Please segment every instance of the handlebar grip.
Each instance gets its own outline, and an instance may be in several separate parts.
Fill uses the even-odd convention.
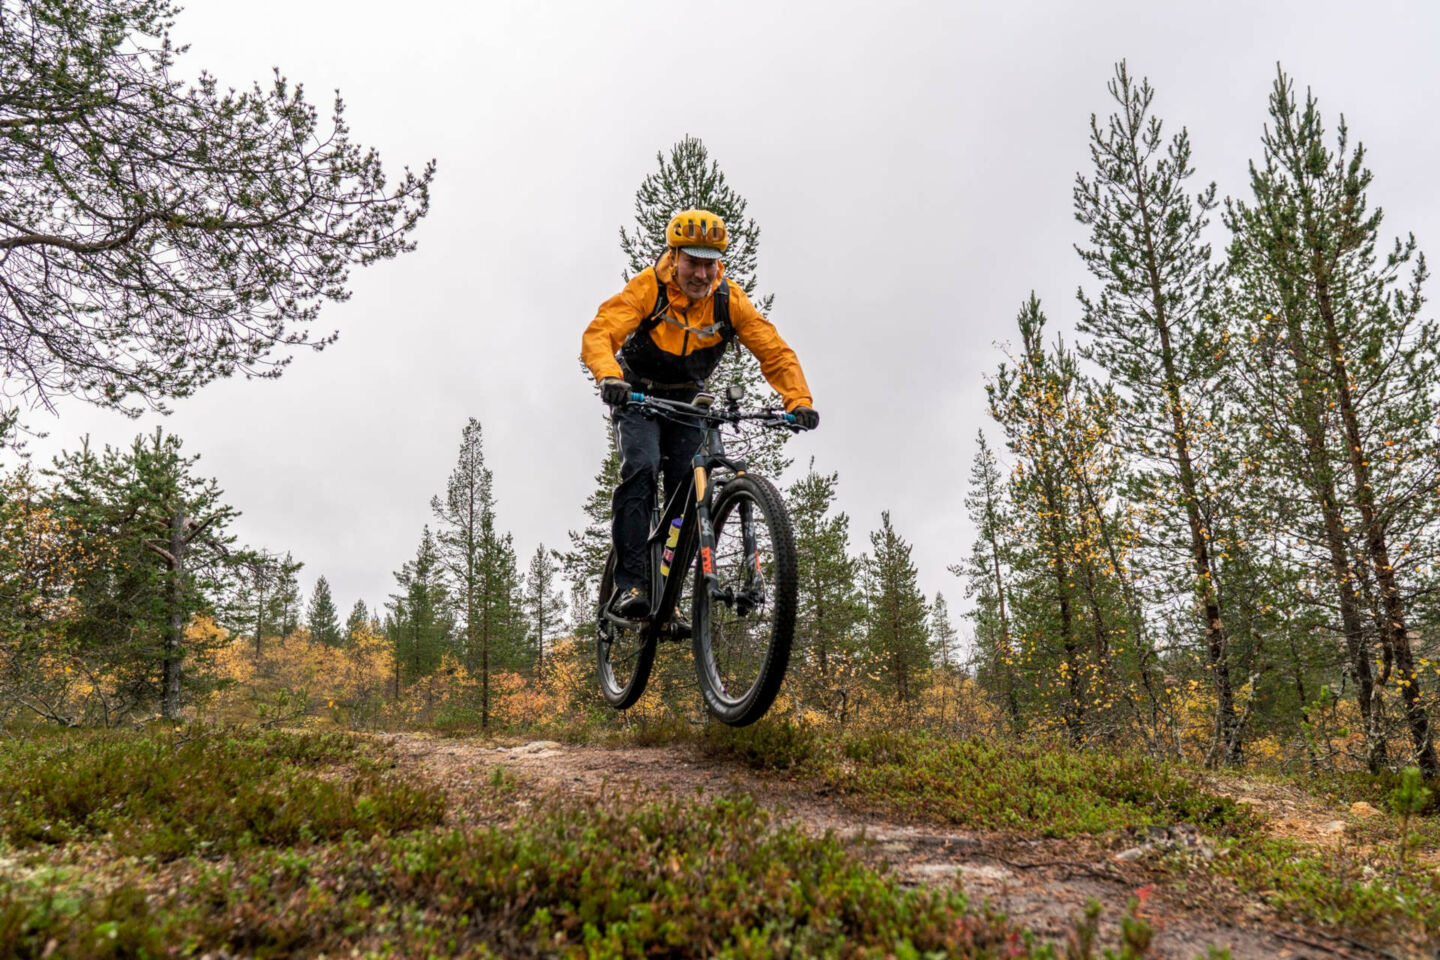
[[[792,413],[784,413],[784,419],[786,423],[792,424],[796,422],[796,416]]]
[[[645,394],[637,392],[632,392],[629,397],[630,402],[637,402],[635,403],[643,402],[646,398]]]

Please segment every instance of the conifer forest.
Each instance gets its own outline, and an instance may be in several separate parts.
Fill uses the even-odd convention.
[[[310,376],[329,358],[323,307],[350,298],[357,273],[409,253],[430,207],[436,162],[402,170],[351,134],[340,98],[322,106],[281,75],[249,89],[177,82],[169,0],[0,0],[0,768],[0,955],[41,956],[1264,956],[1306,942],[1336,956],[1428,956],[1440,939],[1440,757],[1440,329],[1426,300],[1428,266],[1403,209],[1379,209],[1360,109],[1354,126],[1279,64],[1243,192],[1223,197],[1148,80],[1115,63],[1071,196],[1085,278],[1072,302],[1048,303],[1024,289],[973,393],[988,419],[972,437],[969,475],[949,489],[969,520],[938,592],[924,592],[912,529],[845,511],[845,478],[785,431],[744,433],[732,449],[781,488],[798,554],[794,643],[781,693],[763,722],[737,731],[708,720],[689,643],[662,645],[646,695],[622,712],[597,695],[596,618],[620,463],[607,421],[592,417],[606,451],[561,543],[518,543],[495,480],[534,468],[486,455],[503,410],[435,428],[453,456],[404,555],[367,558],[394,574],[387,597],[348,597],[290,543],[244,543],[235,530],[242,511],[194,450],[212,439],[148,428],[120,447],[79,437],[53,458],[29,454],[38,431],[69,436],[47,412],[72,401],[132,414],[173,408],[217,379]],[[658,147],[611,255],[627,281],[658,261],[673,212],[701,207],[729,225],[725,272],[765,314],[785,292],[760,288],[761,227],[700,136]],[[945,883],[861,850],[808,806],[824,804],[917,831],[966,830],[1012,880],[992,888],[973,870]],[[1086,905],[1031,915],[1004,898],[1021,874],[1062,905],[1078,858],[1099,890]],[[732,348],[711,382],[743,384],[756,403],[780,406],[753,356]],[[618,796],[607,785],[648,749],[675,793]],[[694,760],[754,777],[742,797],[705,792],[674,772]],[[1291,827],[1310,806],[1345,842],[1276,831],[1269,803],[1283,793]],[[539,765],[561,751],[582,751],[592,768]],[[588,799],[567,794],[600,766],[608,772]]]

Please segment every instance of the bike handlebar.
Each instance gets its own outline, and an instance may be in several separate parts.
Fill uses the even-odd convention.
[[[638,392],[631,392],[628,402],[651,407],[662,411],[685,414],[722,422],[738,422],[743,420],[768,421],[775,426],[786,426],[796,430],[805,429],[798,426],[794,414],[772,409],[741,411],[737,409],[716,408],[712,406],[698,406],[694,404],[654,397]]]

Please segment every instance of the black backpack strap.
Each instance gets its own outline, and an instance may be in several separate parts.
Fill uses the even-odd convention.
[[[729,302],[729,282],[723,279],[715,291],[714,331],[720,335],[723,342],[728,343],[734,339],[735,331],[730,321]],[[668,291],[666,285],[656,271],[657,292],[656,301],[649,316],[642,320],[637,329],[637,334],[647,334],[665,319],[668,303]]]
[[[715,305],[714,314],[717,331],[727,345],[735,336],[735,331],[730,321],[729,302],[729,280],[722,279],[715,293]]]
[[[660,323],[668,308],[668,293],[666,285],[658,275],[658,270],[652,266],[652,271],[655,275],[657,286],[657,295],[655,304],[649,316],[642,321],[638,328],[637,332],[641,334],[647,334]]]

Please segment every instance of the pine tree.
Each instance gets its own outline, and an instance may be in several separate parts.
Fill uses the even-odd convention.
[[[947,674],[957,670],[962,660],[958,646],[959,634],[950,618],[948,607],[942,592],[937,591],[929,607],[929,633],[932,658]]]
[[[524,585],[523,607],[527,623],[527,637],[534,654],[534,660],[537,667],[543,662],[549,646],[560,632],[565,621],[565,605],[564,596],[557,584],[556,556],[541,543],[531,559]]]
[[[453,624],[450,599],[444,586],[442,570],[435,539],[427,525],[424,529],[414,560],[406,562],[395,575],[399,592],[391,596],[384,629],[392,647],[395,666],[395,696],[399,696],[402,680],[411,683],[437,670],[446,651],[450,649]]]
[[[831,513],[837,493],[838,473],[817,474],[812,459],[807,474],[791,485],[786,492],[797,552],[797,614],[790,671],[801,702],[813,703],[843,723],[863,657],[860,628],[865,612],[864,599],[860,589],[858,561],[850,555],[849,518],[845,513]]]
[[[1418,583],[1431,559],[1418,550],[1436,520],[1435,436],[1437,372],[1440,368],[1440,329],[1419,317],[1427,269],[1412,235],[1382,256],[1376,253],[1382,213],[1369,209],[1365,193],[1372,179],[1362,146],[1350,146],[1348,127],[1341,121],[1333,150],[1325,144],[1325,128],[1314,96],[1298,106],[1291,80],[1280,70],[1270,98],[1270,122],[1263,138],[1263,165],[1251,165],[1252,201],[1231,203],[1225,219],[1235,236],[1230,255],[1243,322],[1239,332],[1242,370],[1258,388],[1250,400],[1253,431],[1303,451],[1303,457],[1277,463],[1307,494],[1313,506],[1304,540],[1325,545],[1334,592],[1340,599],[1343,631],[1371,746],[1371,768],[1380,765],[1382,696],[1392,664],[1417,762],[1429,776],[1440,772],[1411,636]],[[1380,677],[1370,677],[1372,659],[1359,609],[1368,610],[1382,651]]]
[[[307,610],[307,623],[312,641],[329,646],[340,646],[342,638],[336,609],[327,578],[322,575],[317,578]]]
[[[885,685],[902,704],[918,698],[923,675],[932,665],[927,624],[927,604],[918,587],[918,572],[911,559],[912,548],[892,527],[889,511],[883,511],[881,528],[870,535],[872,553],[865,559],[864,568],[867,604],[866,635],[872,661],[879,667]]]
[[[494,671],[518,668],[523,662],[523,629],[519,605],[519,580],[512,538],[497,531],[492,473],[485,465],[480,421],[471,417],[463,429],[458,459],[447,484],[445,497],[432,497],[431,508],[439,522],[438,554],[449,581],[462,630],[461,656],[466,665],[480,676],[482,728],[488,726],[490,717],[490,680]]]
[[[417,173],[383,170],[378,152],[352,140],[338,93],[329,112],[306,101],[304,87],[277,74],[264,82],[223,84],[204,72],[176,66],[187,45],[170,37],[177,6],[167,0],[17,0],[0,6],[0,183],[4,183],[4,233],[0,272],[6,333],[0,340],[1,408],[20,395],[33,407],[67,395],[135,415],[225,376],[278,377],[299,347],[322,348],[335,338],[309,329],[323,302],[347,300],[350,270],[411,250],[410,234],[427,209],[433,162]],[[13,419],[11,410],[0,413],[0,428]]]
[[[969,479],[965,503],[976,537],[968,563],[952,565],[949,571],[966,579],[966,594],[976,602],[970,616],[975,625],[976,678],[981,688],[993,692],[1002,704],[1014,730],[1018,732],[1022,726],[1016,659],[1019,653],[1012,632],[1008,598],[1012,588],[1013,569],[1010,555],[1011,517],[1006,494],[1006,484],[982,430],[977,432],[977,448]]]
[[[1080,353],[1103,368],[1123,395],[1118,417],[1140,459],[1132,487],[1138,507],[1147,511],[1152,550],[1147,553],[1147,569],[1168,571],[1166,594],[1193,597],[1196,632],[1202,635],[1216,700],[1215,737],[1209,759],[1232,765],[1242,761],[1241,738],[1230,675],[1231,633],[1223,616],[1217,556],[1234,547],[1216,543],[1219,532],[1206,519],[1216,513],[1210,449],[1221,440],[1221,392],[1214,388],[1225,351],[1213,332],[1217,270],[1210,262],[1210,248],[1201,239],[1216,201],[1213,183],[1192,199],[1184,190],[1193,172],[1188,134],[1183,129],[1166,143],[1160,119],[1152,112],[1153,91],[1147,80],[1134,84],[1122,60],[1107,88],[1119,107],[1103,129],[1091,115],[1092,180],[1078,175],[1074,194],[1076,217],[1090,228],[1090,246],[1079,249],[1082,260],[1102,285],[1098,298],[1078,294],[1084,310],[1079,329],[1094,338]],[[1144,616],[1134,608],[1131,621],[1138,629]]]

